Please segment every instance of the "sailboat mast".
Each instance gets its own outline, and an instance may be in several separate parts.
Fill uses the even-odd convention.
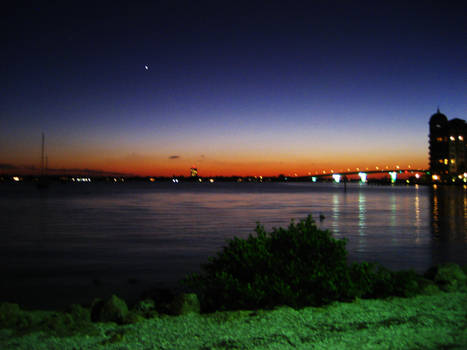
[[[41,176],[45,175],[44,174],[44,150],[45,136],[43,132],[42,133],[42,139],[41,156]]]

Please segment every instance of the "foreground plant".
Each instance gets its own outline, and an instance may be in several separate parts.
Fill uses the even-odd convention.
[[[232,238],[217,256],[210,258],[208,263],[202,266],[202,273],[190,275],[184,282],[199,294],[203,310],[208,311],[231,309],[265,308],[281,305],[300,307],[308,305],[322,305],[335,300],[348,299],[350,283],[347,265],[346,241],[334,239],[329,231],[318,229],[312,217],[310,216],[294,224],[293,220],[287,229],[279,228],[267,233],[260,223],[255,229],[256,235],[251,235],[246,239]]]
[[[199,296],[202,311],[271,308],[280,305],[287,305],[297,308],[308,306],[320,306],[335,301],[349,301],[358,298],[385,298],[394,296],[411,297],[420,294],[434,294],[440,289],[446,291],[467,291],[467,276],[457,264],[446,264],[433,267],[423,277],[412,270],[394,272],[378,264],[364,262],[347,265],[346,239],[337,240],[333,238],[330,231],[318,229],[312,217],[309,216],[295,224],[293,220],[288,228],[275,228],[270,232],[266,232],[263,226],[258,224],[255,230],[256,235],[250,235],[245,240],[235,237],[227,242],[227,246],[214,257],[209,258],[208,263],[202,266],[202,273],[189,275],[183,282]]]

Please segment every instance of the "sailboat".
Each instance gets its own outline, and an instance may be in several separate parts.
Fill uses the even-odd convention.
[[[46,177],[46,161],[47,157],[45,155],[45,136],[43,132],[42,133],[42,137],[41,156],[41,164],[40,177],[38,182],[36,186],[37,186],[38,189],[43,189],[48,188],[49,184],[48,185],[48,180]]]

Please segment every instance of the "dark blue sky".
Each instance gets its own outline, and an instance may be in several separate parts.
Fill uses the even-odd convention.
[[[252,174],[305,173],[323,169],[393,165],[427,167],[427,121],[438,105],[449,118],[467,118],[467,4],[456,1],[406,1],[402,2],[330,1],[291,2],[287,1],[177,1],[131,2],[42,1],[38,2],[12,2],[2,13],[2,32],[0,116],[0,165],[17,167],[37,165],[41,131],[45,131],[51,168],[89,168],[148,174],[184,173],[193,164],[206,174]]]

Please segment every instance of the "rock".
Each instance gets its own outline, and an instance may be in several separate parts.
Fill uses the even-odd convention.
[[[418,280],[419,288],[419,293],[425,295],[433,295],[439,293],[440,291],[439,287],[435,284],[433,280],[426,278],[420,276]]]
[[[465,291],[467,288],[467,277],[463,270],[457,264],[453,263],[448,263],[446,264],[438,265],[429,269],[424,276],[431,279],[439,286],[441,290],[448,292],[461,291]]]
[[[57,334],[66,335],[64,334],[69,334],[74,327],[74,321],[72,315],[68,313],[64,313],[54,312],[44,321],[43,326],[47,331],[53,331]]]
[[[113,330],[106,332],[106,334],[105,334],[108,338],[100,342],[101,345],[105,345],[114,344],[120,342],[124,340],[125,336],[124,330]]]
[[[146,318],[150,318],[156,315],[157,315],[156,306],[154,300],[150,299],[140,300],[137,304],[136,303],[132,309],[132,311]]]
[[[174,315],[184,315],[190,313],[200,313],[200,304],[197,295],[193,293],[183,293],[176,296],[171,305],[170,313]]]
[[[142,295],[142,300],[151,299],[155,301],[155,307],[157,312],[166,314],[170,313],[171,305],[175,299],[176,295],[173,290],[166,288],[154,288],[144,292]]]
[[[13,328],[17,324],[21,317],[21,311],[19,305],[17,304],[5,302],[0,304],[0,328]]]
[[[91,321],[94,322],[99,322],[100,314],[104,304],[104,302],[103,300],[99,298],[95,298],[92,302],[90,307],[91,313]]]
[[[83,306],[77,304],[73,304],[68,308],[67,312],[70,313],[74,321],[78,323],[87,323],[91,321],[91,313],[89,309],[83,307]]]
[[[145,317],[139,313],[135,311],[131,310],[131,312],[130,310],[125,318],[124,323],[125,324],[132,324],[144,321],[145,319]]]
[[[150,299],[147,299],[139,301],[136,305],[135,305],[133,309],[138,312],[142,313],[146,313],[156,309],[155,303],[154,300]]]
[[[119,324],[123,324],[126,317],[128,313],[128,308],[124,300],[120,299],[116,295],[112,295],[110,298],[104,301],[98,299],[94,301],[92,307],[91,311],[91,315],[92,321],[97,322],[115,322]]]
[[[427,295],[434,295],[440,292],[440,291],[439,287],[435,284],[431,284],[424,286],[422,289],[422,294]]]

